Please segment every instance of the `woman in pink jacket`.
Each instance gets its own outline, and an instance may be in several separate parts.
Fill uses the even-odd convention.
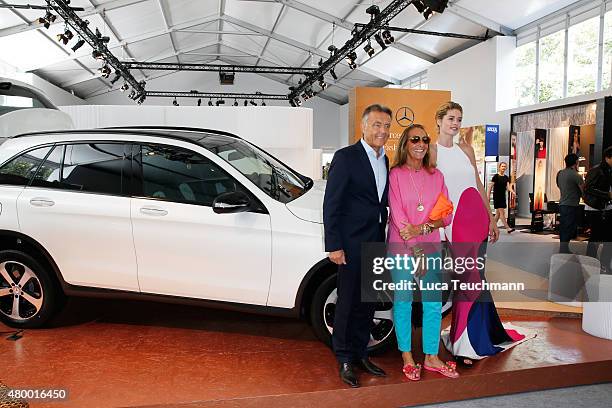
[[[422,125],[414,124],[407,128],[401,136],[395,158],[389,177],[389,196],[390,218],[388,234],[388,245],[390,256],[406,255],[415,261],[396,266],[392,271],[393,283],[401,285],[395,287],[393,313],[399,349],[402,353],[404,365],[403,371],[408,379],[415,381],[420,379],[421,365],[415,363],[411,351],[411,320],[413,292],[417,286],[421,289],[423,304],[423,350],[425,354],[424,368],[451,378],[458,377],[454,362],[442,362],[438,356],[441,321],[441,292],[439,288],[442,261],[440,253],[440,228],[450,224],[452,217],[452,205],[448,199],[448,194],[442,173],[431,164],[429,154],[430,139]]]

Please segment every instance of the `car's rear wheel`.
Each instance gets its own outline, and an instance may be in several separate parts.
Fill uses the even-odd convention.
[[[337,296],[337,282],[336,275],[334,274],[323,281],[316,290],[311,304],[310,315],[311,325],[316,336],[326,344],[331,346],[331,338],[333,331],[333,326]],[[369,353],[375,353],[383,350],[395,341],[391,299],[387,298],[380,301],[376,306],[368,347]]]
[[[14,250],[0,251],[0,319],[10,326],[17,328],[33,328],[42,326],[52,317],[61,304],[63,296],[51,277],[50,272],[43,267],[40,263],[26,253]]]

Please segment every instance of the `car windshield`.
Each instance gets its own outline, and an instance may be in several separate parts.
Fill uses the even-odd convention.
[[[31,89],[17,85],[11,82],[2,80],[0,83],[0,116],[16,110],[34,108],[40,108],[57,109],[48,99],[41,94]]]
[[[241,139],[222,135],[210,135],[197,141],[207,149],[222,158],[252,181],[259,188],[276,200],[285,203],[292,201],[305,193],[312,186],[312,180],[297,173],[267,153]]]

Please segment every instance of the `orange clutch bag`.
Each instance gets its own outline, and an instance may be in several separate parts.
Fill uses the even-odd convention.
[[[437,201],[429,215],[429,218],[433,221],[441,219],[451,214],[452,214],[454,208],[453,203],[449,200],[447,198],[443,193],[440,193],[437,199]]]

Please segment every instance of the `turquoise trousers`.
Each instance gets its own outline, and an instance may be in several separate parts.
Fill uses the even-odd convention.
[[[423,324],[422,331],[423,353],[437,355],[439,350],[439,346],[441,323],[441,311],[442,307],[440,291],[431,289],[421,292],[423,309]],[[413,290],[408,289],[394,290],[394,298],[393,315],[398,346],[401,352],[410,352],[412,348],[411,342]],[[429,259],[428,264],[429,268],[425,276],[421,278],[421,286],[433,285],[440,281],[440,253],[427,254],[425,259]],[[395,269],[391,271],[394,284],[411,281],[416,283],[411,268],[406,269]]]

